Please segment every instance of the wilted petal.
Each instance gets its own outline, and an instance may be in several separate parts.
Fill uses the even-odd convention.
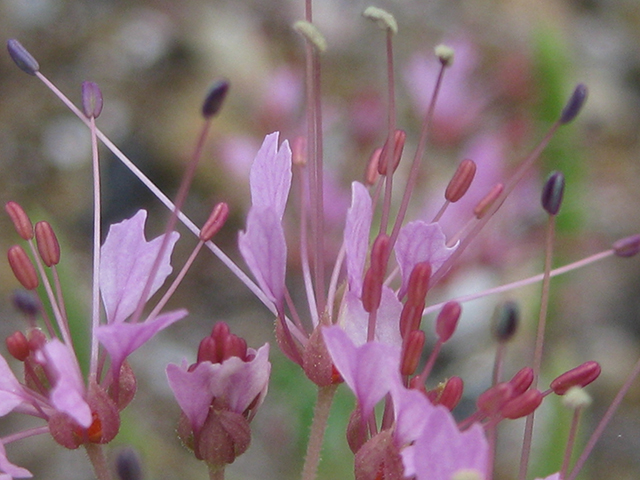
[[[282,219],[290,189],[292,175],[291,168],[291,150],[287,141],[284,141],[278,150],[278,139],[279,133],[275,132],[266,136],[254,160],[250,173],[250,182],[252,206],[260,209],[265,208],[272,208],[277,216],[278,220]]]
[[[21,467],[17,466],[9,461],[6,456],[6,451],[3,444],[0,441],[0,480],[10,480],[14,478],[31,478],[33,475],[27,470]]]
[[[85,388],[77,361],[72,350],[56,338],[45,344],[41,351],[45,362],[45,368],[54,375],[54,386],[50,393],[50,400],[53,407],[60,412],[68,414],[72,418],[80,425],[85,428],[89,427],[92,422],[92,416],[90,408],[85,399]]]
[[[399,320],[403,306],[397,297],[389,287],[383,286],[380,306],[377,313],[377,320],[374,339],[382,343],[399,346],[402,342],[399,326]],[[361,300],[355,292],[350,291],[345,294],[345,301],[339,315],[338,324],[347,334],[353,343],[357,346],[363,345],[367,340],[369,313],[365,311]]]
[[[436,223],[429,224],[423,221],[415,221],[407,224],[401,229],[394,249],[397,261],[400,267],[402,278],[402,284],[398,295],[400,299],[405,294],[411,272],[417,263],[427,261],[431,264],[432,272],[437,271],[455,250],[457,246],[450,248],[446,246],[446,238],[440,226]]]
[[[246,231],[239,233],[239,249],[247,265],[253,274],[262,290],[276,304],[280,303],[284,294],[287,249],[283,229],[279,219],[272,208],[260,208],[252,207],[248,214]]]
[[[3,416],[12,411],[16,407],[21,404],[23,400],[21,395],[22,391],[22,386],[14,375],[6,361],[1,355],[0,358],[0,416]]]
[[[170,387],[179,406],[190,422],[193,430],[197,432],[201,428],[205,421],[213,398],[213,394],[210,389],[210,382],[212,374],[212,366],[211,362],[203,362],[197,365],[195,369],[189,372],[187,362],[183,362],[182,366],[171,364],[167,365],[166,373]]]
[[[344,238],[346,253],[346,265],[349,283],[349,290],[360,295],[362,291],[362,277],[368,249],[372,217],[372,202],[369,194],[365,186],[358,182],[352,182],[352,203],[347,213],[344,234]]]
[[[96,330],[96,335],[98,339],[108,352],[111,358],[112,368],[118,370],[125,358],[149,340],[157,333],[172,324],[186,316],[188,312],[184,309],[174,311],[162,314],[150,320],[144,322],[132,323],[113,323],[99,326]]]
[[[101,249],[100,276],[100,287],[103,301],[109,323],[118,323],[123,321],[135,311],[161,247],[164,236],[158,237],[147,243],[144,233],[144,226],[147,214],[145,210],[141,210],[132,218],[111,226],[104,244]],[[145,302],[160,288],[171,271],[170,258],[173,248],[179,237],[178,232],[172,232],[161,262]]]
[[[368,417],[372,413],[374,406],[391,390],[393,382],[400,382],[399,371],[400,349],[394,346],[377,342],[369,342],[359,347],[355,346],[346,333],[338,325],[322,329],[326,345],[335,366],[356,397],[364,417]]]

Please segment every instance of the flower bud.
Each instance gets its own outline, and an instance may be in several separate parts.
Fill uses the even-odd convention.
[[[617,256],[622,257],[631,257],[636,255],[640,250],[640,234],[636,234],[619,240],[615,242],[612,246],[612,248]]]
[[[501,414],[504,418],[511,419],[516,419],[524,417],[536,410],[540,405],[544,397],[540,391],[536,389],[531,389],[519,395],[505,403],[501,410]]]
[[[103,107],[103,98],[102,93],[99,87],[96,83],[88,81],[82,82],[82,105],[84,114],[88,118],[97,118],[100,114]]]
[[[229,82],[225,80],[219,80],[211,86],[203,102],[202,111],[203,116],[207,119],[212,117],[219,112],[229,89]]]
[[[11,268],[16,278],[26,290],[35,290],[39,284],[38,276],[34,267],[29,257],[23,248],[18,245],[13,245],[8,251],[8,260]]]
[[[225,224],[229,214],[229,206],[224,202],[216,204],[209,217],[202,228],[199,237],[204,242],[211,240],[220,230]]]
[[[197,458],[215,466],[223,466],[234,462],[236,458],[245,452],[250,445],[251,433],[249,423],[243,415],[226,409],[219,409],[212,407],[202,428],[194,435],[194,452]]]
[[[575,89],[571,97],[563,109],[559,120],[561,124],[565,124],[569,123],[578,115],[584,104],[587,98],[588,92],[587,86],[581,83],[575,87]]]
[[[436,320],[436,332],[441,342],[445,342],[449,340],[455,331],[459,319],[461,314],[461,305],[455,301],[449,301],[442,308]]]
[[[498,198],[502,193],[504,189],[504,185],[502,183],[498,183],[492,187],[485,197],[476,205],[473,211],[477,219],[482,219],[486,214]]]
[[[564,175],[558,171],[554,171],[549,176],[543,188],[541,199],[542,206],[550,215],[554,216],[558,214],[562,202],[565,183]]]
[[[497,306],[494,315],[492,327],[492,333],[498,342],[505,342],[510,340],[516,332],[519,322],[520,315],[518,305],[513,301],[506,301]]]
[[[17,39],[9,39],[7,42],[7,49],[12,59],[20,69],[30,75],[35,75],[39,70],[39,64],[35,59]]]
[[[564,395],[571,387],[576,386],[584,387],[597,379],[601,372],[601,368],[598,362],[592,361],[588,361],[579,366],[572,369],[559,376],[551,382],[550,387],[557,395]]]
[[[56,236],[50,224],[44,220],[35,224],[35,235],[37,243],[37,247],[41,258],[47,267],[50,267],[59,263],[60,259],[60,247]]]
[[[354,461],[355,478],[358,480],[380,480],[378,479],[400,480],[404,478],[403,474],[404,470],[402,458],[393,438],[393,432],[389,429],[385,429],[372,437],[357,451]]]
[[[335,368],[332,362],[331,357],[327,349],[322,332],[324,327],[323,322],[319,322],[311,334],[305,346],[303,354],[303,369],[308,378],[318,386],[326,386],[343,382],[342,378]]]
[[[18,203],[11,201],[5,205],[5,210],[13,223],[16,230],[20,237],[26,240],[32,239],[34,235],[33,226],[27,214]]]
[[[461,162],[449,183],[445,191],[445,199],[450,202],[454,203],[461,199],[468,190],[476,173],[476,165],[474,161],[469,159],[466,159]]]

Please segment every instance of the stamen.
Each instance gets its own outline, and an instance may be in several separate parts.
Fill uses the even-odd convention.
[[[588,361],[579,366],[572,369],[559,376],[551,382],[550,386],[551,390],[558,395],[564,395],[572,387],[577,386],[584,387],[596,380],[601,372],[601,368],[598,362],[592,361]]]
[[[504,418],[511,419],[517,419],[529,415],[539,407],[544,397],[540,391],[536,389],[532,389],[508,401],[501,409],[501,414]]]
[[[587,86],[581,83],[576,86],[572,95],[563,110],[560,117],[560,123],[565,124],[570,123],[579,113],[587,99],[588,91]]]
[[[9,216],[19,236],[25,240],[30,240],[33,238],[34,234],[33,226],[30,219],[26,213],[18,203],[11,201],[5,205],[5,211]]]
[[[615,242],[612,246],[615,254],[620,257],[631,257],[636,255],[640,250],[640,234],[636,234],[619,240]]]
[[[474,161],[470,159],[466,159],[461,162],[449,183],[445,191],[445,199],[451,203],[455,203],[461,199],[467,192],[472,182],[476,172],[476,165]]]
[[[513,387],[513,393],[515,396],[520,395],[526,391],[532,384],[534,380],[535,376],[532,367],[524,367],[515,374],[509,382]]]
[[[229,214],[229,206],[224,202],[217,203],[209,217],[201,229],[199,237],[202,242],[210,241],[220,230],[225,224]]]
[[[460,318],[462,309],[460,303],[453,301],[445,303],[436,320],[436,333],[443,344],[448,341],[456,330],[459,318]]]
[[[327,44],[326,40],[322,34],[313,23],[306,21],[296,21],[293,26],[294,30],[305,38],[315,49],[319,53],[324,53],[327,49]]]
[[[8,260],[15,277],[26,290],[35,290],[39,284],[38,276],[31,260],[23,248],[18,245],[13,245],[8,251]]]
[[[513,388],[510,383],[500,383],[490,388],[486,391],[479,395],[476,404],[479,410],[487,415],[491,416],[500,411],[507,401],[511,399],[513,395]]]
[[[364,10],[363,15],[364,17],[377,23],[377,24],[381,29],[389,31],[390,33],[397,34],[398,30],[398,26],[394,16],[385,10],[374,6],[369,6]]]
[[[30,353],[29,347],[29,343],[25,335],[20,331],[16,331],[5,339],[5,343],[8,351],[14,358],[22,362],[24,362],[28,357]]]
[[[39,64],[35,59],[17,39],[9,39],[7,42],[7,49],[12,59],[20,69],[30,75],[35,75],[39,70]]]
[[[35,224],[35,234],[37,246],[40,256],[47,267],[51,267],[58,264],[60,260],[60,246],[52,227],[47,221],[41,221]]]
[[[564,176],[560,171],[555,171],[550,174],[543,188],[541,203],[544,209],[551,215],[557,215],[559,211],[562,201],[564,192],[565,182]]]
[[[205,119],[211,118],[219,112],[226,97],[229,87],[229,82],[225,80],[219,80],[211,86],[203,104],[202,109],[202,114]]]
[[[413,330],[408,335],[403,343],[402,355],[401,356],[400,371],[401,375],[406,376],[412,375],[417,368],[420,360],[426,337],[424,331],[420,330]]]
[[[103,100],[102,93],[98,85],[93,82],[86,81],[82,83],[82,102],[83,110],[87,118],[97,118],[101,113],[103,106]]]

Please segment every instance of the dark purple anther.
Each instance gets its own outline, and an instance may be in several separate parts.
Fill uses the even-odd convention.
[[[100,88],[96,83],[88,81],[82,82],[82,103],[84,115],[88,118],[97,118],[101,113],[103,106],[103,97]]]
[[[542,206],[550,215],[554,216],[558,214],[562,202],[565,183],[564,175],[558,171],[554,171],[549,176],[543,188],[541,199]]]
[[[511,339],[517,330],[520,315],[518,305],[513,301],[507,301],[496,308],[492,330],[495,337],[499,342],[505,342]]]
[[[584,104],[587,98],[588,92],[587,86],[581,83],[576,86],[572,95],[562,112],[560,118],[560,123],[565,124],[570,123],[577,116]]]
[[[35,75],[39,70],[39,64],[35,59],[24,47],[17,39],[9,39],[7,42],[7,48],[11,57],[18,67],[25,72],[31,75]]]
[[[214,83],[207,94],[202,109],[202,113],[205,118],[209,118],[217,114],[219,111],[225,98],[229,88],[229,84],[225,79]]]

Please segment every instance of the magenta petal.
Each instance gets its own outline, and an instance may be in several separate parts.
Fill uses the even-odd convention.
[[[421,434],[430,416],[436,413],[436,409],[421,391],[413,389],[408,389],[399,383],[392,386],[391,393],[395,415],[395,425],[394,436],[397,446],[401,447],[415,441]]]
[[[372,217],[372,202],[369,194],[365,186],[358,182],[352,182],[352,203],[347,213],[344,234],[344,240],[346,252],[346,265],[349,283],[349,290],[360,295],[362,291],[362,277],[368,249]]]
[[[96,330],[96,335],[98,339],[108,352],[110,356],[113,367],[118,368],[126,358],[129,355],[149,340],[157,333],[172,324],[186,316],[188,312],[184,309],[178,310],[159,315],[153,319],[137,323],[113,323],[99,326]]]
[[[437,406],[434,414],[430,415],[425,425],[422,433],[413,446],[413,466],[418,480],[450,480],[455,473],[461,470],[475,470],[480,474],[480,478],[485,478],[488,462],[488,456],[489,450],[482,426],[477,423],[464,432],[460,432],[451,414],[445,407]]]
[[[144,227],[147,214],[145,210],[141,210],[132,218],[111,226],[104,244],[101,249],[100,276],[100,287],[107,318],[109,323],[118,323],[123,321],[135,311],[152,268],[160,249],[163,239],[163,235],[147,243],[144,233]],[[172,270],[170,263],[170,258],[173,248],[179,237],[179,233],[173,232],[170,238],[168,247],[164,253],[161,263],[145,302],[158,290]]]
[[[377,342],[369,342],[359,347],[355,346],[346,333],[338,325],[322,329],[326,345],[335,366],[347,384],[354,393],[365,418],[371,414],[375,405],[390,391],[394,382],[400,382],[399,371],[400,349],[394,346]]]
[[[427,261],[431,264],[432,272],[436,271],[449,257],[455,251],[456,246],[450,248],[446,247],[446,238],[440,226],[436,223],[427,224],[423,221],[415,221],[407,224],[401,228],[394,250],[401,271],[402,283],[398,296],[402,298],[406,291],[409,278],[413,269],[417,263]]]
[[[291,168],[291,150],[287,141],[284,141],[278,150],[278,139],[279,133],[275,132],[266,136],[254,160],[250,173],[250,182],[252,206],[260,209],[265,208],[272,208],[276,214],[278,221],[282,219],[290,189],[292,175]]]
[[[66,345],[57,339],[54,339],[45,344],[41,351],[45,361],[45,367],[54,377],[54,386],[50,393],[50,401],[54,408],[60,412],[66,413],[82,427],[87,428],[91,425],[92,421],[91,411],[84,397],[85,389],[80,371],[73,351]]]
[[[197,432],[201,428],[205,421],[214,395],[210,389],[210,384],[212,373],[212,364],[209,362],[200,363],[192,372],[187,371],[188,367],[184,361],[182,366],[171,364],[167,365],[166,373],[170,387],[179,406],[190,422],[193,430]]]
[[[33,476],[31,472],[21,467],[17,466],[9,461],[6,456],[6,451],[1,441],[0,444],[0,480],[10,480],[14,478],[30,478]]]
[[[0,417],[5,415],[24,402],[21,395],[22,391],[22,387],[17,379],[14,375],[6,361],[1,355],[0,358]]]
[[[271,301],[277,304],[281,303],[284,293],[287,249],[283,229],[279,219],[272,208],[260,208],[252,207],[248,214],[246,231],[239,233],[239,249],[247,265],[253,274],[261,288]]]

